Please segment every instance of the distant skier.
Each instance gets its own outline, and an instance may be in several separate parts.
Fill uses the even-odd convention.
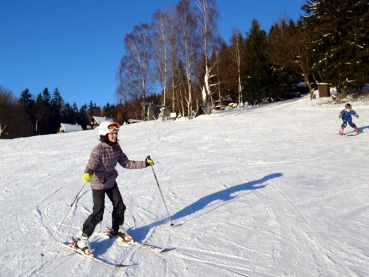
[[[359,116],[353,109],[352,111],[352,107],[350,103],[348,103],[345,105],[345,109],[342,110],[339,115],[339,118],[342,118],[342,123],[341,128],[339,132],[340,135],[344,135],[344,130],[347,125],[347,123],[355,130],[358,135],[360,132],[356,125],[352,122],[352,115],[358,118],[359,118]]]
[[[111,231],[110,229],[107,234],[112,237],[121,237],[126,243],[133,239],[121,225],[124,223],[124,214],[126,209],[120,192],[116,182],[118,174],[115,168],[118,162],[123,167],[129,169],[140,169],[145,168],[154,164],[153,160],[148,157],[145,161],[132,161],[124,154],[118,142],[118,132],[120,127],[118,123],[106,121],[101,123],[99,127],[100,143],[93,149],[82,177],[82,181],[91,183],[93,200],[93,208],[92,212],[83,224],[82,231],[82,235],[77,239],[75,238],[72,244],[76,249],[81,249],[84,254],[92,255],[90,244],[88,239],[93,233],[97,224],[101,222],[103,218],[105,203],[105,193],[113,204]]]

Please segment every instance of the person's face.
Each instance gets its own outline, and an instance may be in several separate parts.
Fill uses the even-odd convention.
[[[108,133],[108,137],[109,141],[114,143],[118,141],[117,140],[118,133]]]

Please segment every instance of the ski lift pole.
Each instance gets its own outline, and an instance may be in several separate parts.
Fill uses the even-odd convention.
[[[162,198],[164,205],[165,206],[169,221],[170,221],[170,226],[174,226],[174,223],[173,223],[169,213],[168,208],[165,201],[163,194],[161,189],[156,175],[152,164],[151,167],[151,168],[154,176]],[[150,159],[150,156],[146,157],[149,159]]]
[[[44,256],[44,254],[48,248],[51,242],[60,228],[62,224],[66,218],[70,211],[77,199],[84,187],[86,183],[87,182],[84,182],[81,188],[78,192],[73,201],[70,205],[64,217],[59,225],[48,242],[46,246],[41,254],[41,256]]]

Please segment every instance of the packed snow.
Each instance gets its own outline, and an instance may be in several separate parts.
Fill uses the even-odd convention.
[[[123,263],[126,267],[114,270],[60,247],[57,243],[70,241],[71,236],[76,235],[92,209],[91,188],[86,184],[42,258],[42,253],[83,184],[80,179],[92,149],[98,142],[98,130],[6,140],[0,140],[0,215],[1,221],[0,276],[239,276],[369,276],[369,207],[368,152],[369,104],[365,102],[353,102],[353,108],[360,116],[355,122],[363,133],[356,136],[338,136],[341,123],[337,114],[344,108],[344,104],[331,104],[325,99],[311,100],[304,98],[254,107],[241,108],[198,117],[192,120],[158,121],[145,122],[123,126],[119,133],[120,145],[131,160],[143,160],[149,154],[155,162],[154,168],[174,225],[170,225],[163,201],[151,169],[127,170],[117,166],[119,174],[117,181],[127,207],[125,226],[137,241],[167,247],[167,252],[158,254],[136,247],[123,247],[99,236],[111,222],[111,204],[107,199],[104,220],[97,227],[90,241],[96,256],[105,261]],[[345,132],[351,132],[352,128],[348,126]]]

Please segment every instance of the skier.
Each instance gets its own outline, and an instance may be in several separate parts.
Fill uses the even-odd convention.
[[[111,201],[113,206],[112,217],[112,225],[107,234],[111,237],[121,237],[126,242],[132,241],[132,237],[128,233],[122,226],[124,222],[124,214],[126,209],[120,192],[116,182],[118,174],[115,168],[118,162],[123,167],[129,169],[140,169],[145,168],[154,164],[153,160],[148,156],[145,161],[132,161],[124,154],[118,142],[118,132],[120,127],[118,123],[105,121],[101,123],[99,127],[100,143],[93,149],[82,177],[82,181],[91,183],[93,202],[93,210],[84,223],[82,229],[82,234],[79,238],[75,238],[72,244],[75,248],[80,249],[87,255],[93,255],[90,247],[89,238],[95,230],[96,225],[102,221],[104,212],[105,193]]]
[[[358,135],[360,132],[356,125],[352,122],[352,115],[358,118],[359,118],[359,116],[353,109],[352,111],[352,107],[350,103],[348,103],[345,105],[345,109],[342,110],[339,115],[339,118],[342,118],[343,124],[342,122],[341,128],[339,132],[340,135],[344,135],[344,129],[347,125],[347,122],[355,130]]]

